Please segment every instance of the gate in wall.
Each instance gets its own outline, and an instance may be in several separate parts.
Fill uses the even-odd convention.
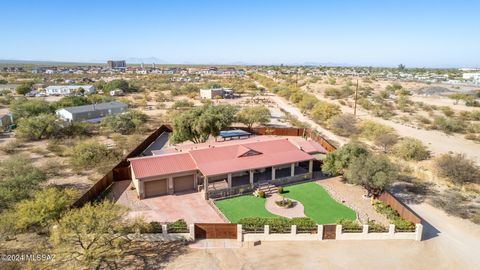
[[[221,223],[197,223],[194,225],[195,235],[195,239],[237,239],[237,224]]]
[[[323,237],[321,237],[325,240],[335,240],[336,238],[336,226],[338,225],[323,225]]]

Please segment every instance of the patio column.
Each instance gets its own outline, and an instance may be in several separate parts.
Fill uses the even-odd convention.
[[[205,196],[205,200],[208,200],[208,177],[205,176],[204,179],[204,184],[203,182],[204,186]]]
[[[276,172],[275,166],[272,166],[272,180],[275,180],[275,176]]]
[[[313,160],[309,160],[309,173],[312,173],[313,171]]]
[[[232,175],[230,172],[227,177],[228,187],[229,188],[233,187],[232,186]]]
[[[294,176],[295,174],[295,163],[291,163],[291,176]]]
[[[254,172],[255,171],[251,170],[249,172],[249,177],[250,185],[252,185],[253,187],[254,181]]]

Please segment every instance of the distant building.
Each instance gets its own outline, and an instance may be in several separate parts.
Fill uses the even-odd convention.
[[[70,95],[75,93],[80,88],[84,90],[84,94],[91,94],[96,93],[96,88],[92,85],[57,85],[55,86],[48,86],[45,90],[46,95]]]
[[[119,102],[105,102],[107,103],[102,103],[71,107],[63,108],[56,110],[56,114],[58,118],[65,120],[69,122],[77,122],[81,121],[90,122],[100,122],[102,118],[108,115],[114,114],[118,114],[126,111],[129,105]]]
[[[117,61],[109,60],[108,62],[107,60],[108,67],[111,69],[126,69],[126,61],[124,60]]]
[[[463,79],[470,80],[471,80],[477,83],[480,83],[480,73],[463,73]]]
[[[210,89],[200,89],[200,97],[203,99],[215,99],[216,97],[225,98],[232,98],[234,97],[234,93],[233,89],[227,88],[214,88]]]

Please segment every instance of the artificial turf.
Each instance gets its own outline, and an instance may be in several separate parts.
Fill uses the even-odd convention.
[[[228,219],[230,222],[235,223],[242,218],[247,217],[279,217],[266,210],[265,205],[266,199],[256,197],[252,195],[246,195],[227,199],[219,200],[215,201],[215,204],[220,210]]]
[[[318,224],[325,224],[336,223],[337,219],[344,218],[354,220],[356,219],[356,213],[351,209],[334,200],[321,186],[313,182],[299,184],[285,187],[283,196],[296,200],[303,204],[305,215],[313,219]],[[246,195],[237,197],[215,201],[216,205],[220,210],[228,219],[232,223],[238,222],[241,218],[248,217],[278,217],[265,209],[265,199],[256,197],[252,195]]]
[[[352,220],[356,220],[356,213],[348,207],[334,200],[323,187],[313,182],[310,182],[284,187],[285,192],[284,196],[298,201],[303,204],[305,215],[313,219],[318,224],[325,224],[336,223],[337,219],[343,218]]]

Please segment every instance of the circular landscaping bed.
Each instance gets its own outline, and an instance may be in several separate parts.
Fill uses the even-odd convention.
[[[282,198],[282,200],[276,201],[275,202],[276,205],[283,208],[291,208],[293,205],[293,201],[289,199],[285,198]]]

